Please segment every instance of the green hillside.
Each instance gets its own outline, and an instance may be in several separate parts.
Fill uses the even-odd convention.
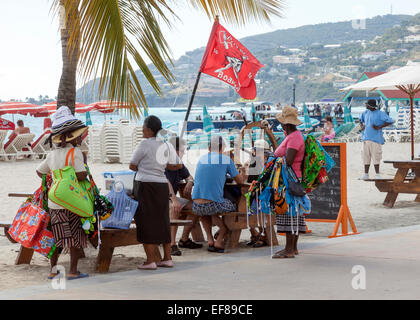
[[[297,102],[327,98],[341,99],[341,95],[335,85],[340,79],[357,79],[363,71],[386,71],[390,66],[402,66],[409,60],[420,59],[417,55],[420,51],[420,42],[406,43],[404,38],[414,33],[407,29],[420,24],[420,14],[415,16],[399,15],[380,16],[366,20],[366,29],[361,30],[353,29],[352,21],[311,25],[267,33],[242,39],[243,44],[248,47],[265,66],[258,74],[258,95],[260,99],[290,103],[292,98],[292,88],[294,82],[297,86]],[[178,82],[173,86],[169,86],[153,67],[152,70],[163,90],[165,97],[158,97],[139,70],[137,73],[151,107],[171,107],[175,105],[186,105],[192,90],[197,71],[202,58],[204,47],[187,53],[175,62],[173,70]],[[199,104],[216,105],[226,101],[235,101],[239,96],[222,83],[215,83],[204,75],[195,103]],[[91,81],[78,91],[78,101],[89,103],[98,100],[97,89]],[[301,64],[280,65],[273,62],[273,56],[279,55],[286,57],[297,57],[303,59]],[[399,49],[398,54],[385,55],[374,61],[364,60],[364,54],[371,52],[385,52],[389,49]],[[354,73],[342,73],[341,66],[358,66]],[[301,53],[291,52],[288,48],[299,48]],[[340,44],[340,47],[323,47],[331,44]]]

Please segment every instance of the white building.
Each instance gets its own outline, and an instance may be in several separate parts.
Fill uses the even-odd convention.
[[[405,42],[410,43],[415,42],[419,42],[420,40],[420,34],[418,35],[413,35],[407,36],[404,38]]]
[[[281,64],[287,64],[302,65],[304,61],[304,59],[296,56],[283,56],[279,55],[273,57],[273,62],[280,65]]]
[[[355,65],[348,65],[344,66],[340,66],[340,72],[347,73],[355,73],[359,72],[359,66]]]
[[[364,53],[361,57],[361,60],[366,60],[375,61],[385,56],[385,53],[381,52],[366,52],[368,53]]]

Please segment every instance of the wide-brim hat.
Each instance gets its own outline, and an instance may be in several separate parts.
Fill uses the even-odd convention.
[[[57,110],[52,123],[50,141],[56,144],[59,144],[63,141],[62,136],[65,136],[65,142],[69,142],[73,140],[86,133],[88,127],[80,120],[75,117],[67,106],[61,106]]]
[[[277,120],[282,124],[290,124],[295,125],[297,126],[302,125],[302,120],[301,122],[298,118],[298,110],[295,108],[289,106],[285,106],[282,110],[282,113],[276,115]]]
[[[52,142],[56,144],[60,144],[62,141],[62,136],[65,135],[65,142],[70,142],[75,139],[79,137],[84,135],[88,130],[88,127],[85,126],[74,130],[72,131],[67,131],[67,132],[56,135],[53,136],[52,141]]]

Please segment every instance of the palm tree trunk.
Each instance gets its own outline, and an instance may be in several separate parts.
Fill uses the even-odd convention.
[[[78,39],[72,47],[69,42],[70,38],[69,30],[68,26],[72,23],[78,23],[77,19],[73,18],[78,16],[66,12],[66,18],[61,29],[62,58],[63,65],[62,68],[62,73],[58,90],[57,103],[57,107],[65,105],[68,106],[73,114],[75,113],[76,91],[76,75],[79,57],[80,47],[80,39]],[[73,10],[77,10],[76,6]]]

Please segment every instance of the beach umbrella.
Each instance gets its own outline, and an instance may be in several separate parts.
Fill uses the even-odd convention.
[[[210,115],[208,114],[206,106],[203,106],[203,129],[205,133],[210,133],[214,128],[214,126],[211,119]]]
[[[57,101],[54,101],[43,105],[42,107],[45,107],[48,111],[48,115],[43,115],[46,116],[50,116],[56,112],[57,108]],[[75,108],[75,112],[81,114],[81,113],[85,113],[91,110],[93,108],[90,106],[88,106],[84,104],[76,102]]]
[[[11,121],[4,119],[0,118],[0,130],[14,130],[15,128],[15,124]]]
[[[309,115],[308,109],[306,105],[306,104],[303,105],[304,115],[304,125],[305,131],[310,131],[313,127],[313,123],[312,125],[311,119]]]
[[[114,102],[108,101],[101,101],[93,103],[88,106],[93,108],[92,109],[88,111],[98,111],[104,114],[112,113],[117,109],[128,109],[129,107],[126,103],[115,101]]]
[[[256,112],[255,107],[253,102],[251,105],[251,113],[253,121],[253,122],[257,121],[256,118]]]
[[[86,125],[89,126],[93,124],[91,118],[90,112],[89,111],[85,113],[86,117]]]
[[[404,92],[410,100],[411,122],[411,155],[413,160],[415,156],[414,153],[414,98],[420,98],[420,63],[411,63],[406,66],[358,83],[340,90],[341,91],[347,91],[351,90],[358,91],[370,91],[399,90]]]
[[[46,113],[47,115],[47,110],[45,107],[33,104],[21,102],[2,102],[4,103],[0,103],[0,115],[10,114],[15,115],[13,114],[27,115],[36,116],[34,117],[45,116]]]
[[[147,108],[144,108],[144,112],[142,113],[144,113],[144,117],[147,118],[149,116]]]
[[[346,105],[344,108],[344,124],[352,122],[352,120],[349,108]]]
[[[400,108],[399,105],[398,101],[396,107],[396,112],[398,113]]]
[[[334,129],[335,131],[338,127],[337,119],[336,118],[335,113],[332,119]]]

